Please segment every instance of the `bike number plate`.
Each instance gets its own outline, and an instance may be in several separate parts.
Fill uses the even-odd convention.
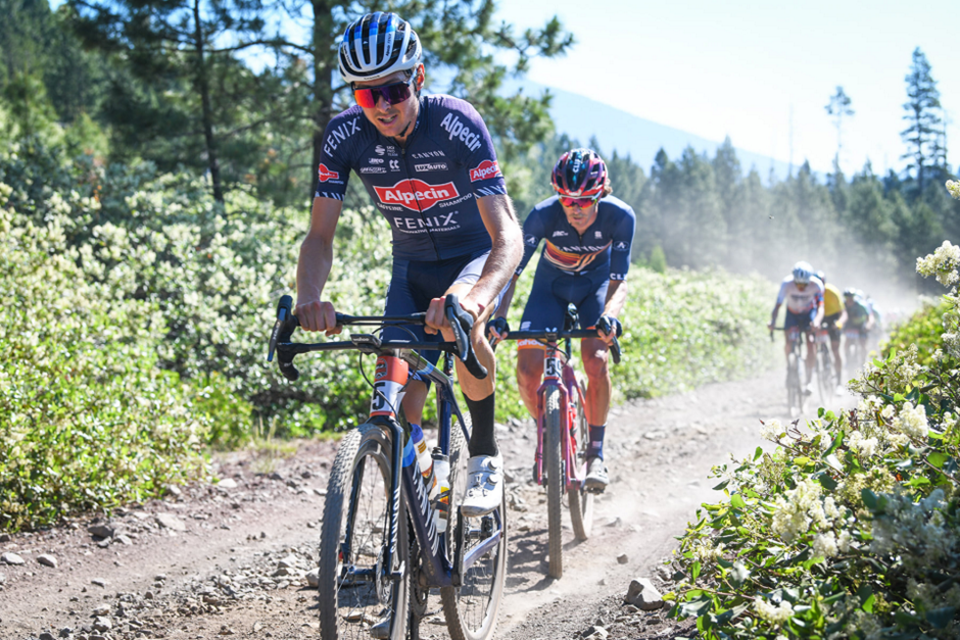
[[[559,379],[561,375],[561,365],[558,357],[548,357],[545,361],[545,378],[555,378]]]

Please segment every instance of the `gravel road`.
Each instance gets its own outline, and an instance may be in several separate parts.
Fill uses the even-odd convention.
[[[79,520],[51,530],[0,537],[0,638],[6,640],[63,638],[78,640],[261,638],[292,639],[318,637],[316,601],[306,575],[317,563],[317,546],[327,475],[336,450],[335,442],[301,442],[295,455],[278,457],[242,452],[220,456],[214,466],[220,485],[195,484],[170,494],[165,500],[119,509],[111,519]],[[544,492],[530,481],[536,433],[530,420],[496,427],[509,476],[510,516],[510,554],[507,587],[496,637],[512,640],[602,638],[609,640],[682,637],[691,627],[664,619],[664,611],[643,611],[622,602],[633,578],[647,578],[662,590],[669,590],[663,564],[700,503],[718,499],[708,478],[711,466],[746,455],[764,442],[759,439],[759,419],[787,418],[781,371],[754,379],[709,385],[689,393],[629,403],[613,409],[606,448],[612,483],[597,502],[591,539],[578,544],[565,521],[564,577],[557,581],[546,577],[546,509]],[[420,636],[440,640],[448,637],[435,597]]]

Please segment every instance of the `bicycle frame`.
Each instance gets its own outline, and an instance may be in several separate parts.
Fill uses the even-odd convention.
[[[571,341],[567,337],[565,347],[562,351],[557,344],[548,345],[544,360],[544,378],[537,392],[538,417],[537,422],[537,445],[535,455],[535,481],[544,486],[543,460],[545,400],[548,389],[556,386],[560,391],[560,407],[561,415],[566,417],[565,428],[561,429],[561,452],[564,469],[564,490],[579,490],[584,480],[585,470],[582,471],[576,463],[577,447],[576,439],[570,437],[571,417],[570,399],[576,394],[583,407],[585,403],[585,397],[576,379],[574,371],[568,362],[571,356]]]
[[[446,353],[442,371],[418,354],[416,349],[439,349],[447,351],[453,343],[383,343],[373,335],[353,334],[350,342],[333,342],[302,344],[280,342],[276,346],[278,353],[303,353],[311,351],[354,349],[378,355],[371,409],[367,422],[383,431],[389,438],[392,473],[389,490],[388,521],[388,547],[378,576],[374,575],[375,569],[359,569],[343,566],[344,576],[356,581],[397,580],[402,578],[407,568],[401,566],[397,572],[390,571],[397,551],[399,526],[407,526],[401,518],[400,507],[402,490],[421,556],[421,568],[426,588],[460,586],[461,576],[488,551],[498,545],[503,534],[503,523],[499,512],[491,513],[492,527],[486,522],[480,534],[490,533],[463,556],[459,556],[462,544],[448,545],[446,536],[457,535],[462,543],[464,537],[476,533],[449,529],[443,533],[438,533],[434,522],[434,511],[415,455],[405,456],[405,441],[410,446],[397,415],[407,372],[414,371],[424,380],[430,380],[436,385],[438,410],[438,445],[445,455],[450,454],[452,419],[456,416],[465,437],[469,442],[469,434],[453,393],[453,360]],[[342,558],[349,558],[353,533],[348,525],[340,551]],[[350,509],[356,509],[359,483],[354,481],[350,497]],[[448,546],[457,553],[458,557],[449,558],[446,550]]]

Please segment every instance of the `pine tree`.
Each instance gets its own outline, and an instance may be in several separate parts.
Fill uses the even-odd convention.
[[[855,111],[849,106],[852,102],[850,97],[846,95],[842,87],[838,85],[836,89],[836,93],[830,98],[829,103],[824,107],[828,114],[834,117],[834,125],[837,130],[837,150],[834,164],[839,166],[842,146],[842,132],[843,118],[854,115]]]
[[[936,82],[931,75],[931,66],[918,46],[913,52],[911,69],[906,77],[908,101],[903,106],[907,113],[903,118],[911,125],[900,134],[909,151],[901,157],[909,160],[907,171],[916,170],[917,194],[921,198],[924,190],[925,170],[935,161],[937,140],[940,133],[941,123],[939,93]]]

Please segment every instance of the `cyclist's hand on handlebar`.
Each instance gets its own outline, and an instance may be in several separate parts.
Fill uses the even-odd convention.
[[[429,334],[435,334],[442,329],[449,329],[451,328],[445,312],[445,306],[446,296],[432,299],[426,312],[425,321],[425,331]],[[470,314],[474,321],[481,315],[483,309],[478,303],[472,303],[467,299],[461,299],[458,304],[463,310]]]
[[[488,339],[491,345],[495,345],[506,338],[510,330],[507,319],[503,317],[497,317],[487,323],[486,327]]]
[[[303,303],[298,303],[293,313],[299,321],[301,328],[307,331],[325,331],[327,335],[339,334],[343,328],[337,325],[335,308],[331,302],[315,300]]]
[[[607,345],[611,345],[615,338],[622,336],[622,326],[620,322],[617,318],[611,316],[603,315],[597,323],[598,335]],[[609,331],[605,331],[605,328],[609,328]]]

